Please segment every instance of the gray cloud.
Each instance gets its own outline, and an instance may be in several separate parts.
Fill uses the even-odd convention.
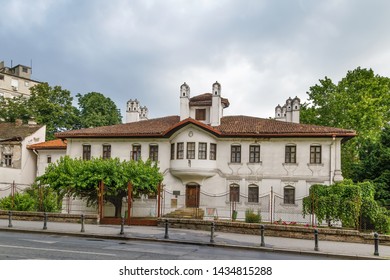
[[[226,114],[243,114],[264,117],[273,116],[274,107],[289,97],[298,95],[303,101],[309,88],[326,75],[336,81],[358,66],[371,68],[380,75],[389,76],[390,44],[387,28],[390,22],[387,12],[390,7],[389,1],[307,1],[303,0],[255,1],[226,0],[222,1],[193,0],[187,1],[173,0],[159,1],[149,0],[127,1],[123,0],[105,1],[59,1],[41,0],[30,2],[18,0],[9,1],[0,0],[3,13],[0,19],[0,35],[7,40],[2,46],[0,58],[9,64],[11,59],[16,63],[27,64],[33,59],[33,78],[69,89],[73,94],[97,91],[109,96],[124,112],[126,100],[137,98],[149,108],[151,117],[179,114],[178,90],[185,80],[191,87],[191,94],[195,95],[210,91],[212,83],[218,80],[222,85],[223,96],[229,98],[231,105],[227,110]]]

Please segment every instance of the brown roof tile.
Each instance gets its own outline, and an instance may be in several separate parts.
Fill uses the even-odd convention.
[[[21,140],[30,135],[34,133],[38,130],[44,126],[42,125],[34,125],[22,124],[18,125],[14,123],[3,122],[5,123],[0,123],[0,140],[17,139]]]
[[[210,93],[205,93],[200,95],[190,98],[189,106],[211,106],[212,104],[212,94]],[[226,98],[221,98],[221,102],[224,106],[224,108],[230,107],[229,106],[230,104],[228,99]]]
[[[189,124],[195,125],[210,132],[218,137],[329,137],[335,136],[338,137],[352,137],[356,135],[355,131],[351,130],[321,126],[293,123],[267,119],[245,116],[228,116],[221,118],[221,125],[214,127],[208,125],[190,118],[180,121],[180,116],[170,116],[168,117],[153,119],[131,123],[101,127],[83,129],[63,132],[55,134],[59,138],[75,138],[90,137],[94,138],[115,137],[168,137],[176,131]]]
[[[66,149],[67,145],[66,142],[68,141],[64,140],[64,141],[61,139],[54,139],[56,140],[52,140],[35,144],[34,144],[27,146],[28,149],[33,150],[38,150],[55,149]]]
[[[169,116],[167,117],[159,118],[130,123],[99,127],[74,130],[56,133],[56,138],[69,138],[76,137],[80,138],[85,137],[93,137],[97,138],[112,137],[159,137],[163,136],[164,132],[174,125],[180,121],[180,116]]]

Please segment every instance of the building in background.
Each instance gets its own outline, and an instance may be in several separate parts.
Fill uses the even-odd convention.
[[[16,97],[21,96],[28,97],[30,94],[30,88],[35,85],[41,83],[32,79],[31,78],[32,71],[31,67],[23,65],[19,65],[8,67],[5,65],[4,61],[0,61],[0,96],[8,98]]]

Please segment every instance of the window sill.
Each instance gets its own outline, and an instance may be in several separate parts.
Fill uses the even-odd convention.
[[[248,162],[247,165],[262,165],[262,161],[258,162]]]
[[[298,206],[297,204],[291,204],[281,203],[280,205],[284,207],[295,208],[299,207]]]
[[[296,163],[282,163],[283,166],[297,166],[300,164]]]
[[[324,163],[317,163],[319,164],[315,163],[308,163],[307,166],[312,167],[323,167],[324,165]]]

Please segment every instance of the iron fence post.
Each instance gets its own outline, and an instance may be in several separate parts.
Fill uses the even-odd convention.
[[[12,222],[12,211],[9,211],[8,214],[9,222],[8,226],[9,228],[13,227]]]
[[[211,230],[210,243],[215,243],[214,238],[215,224],[213,221],[211,224]]]
[[[44,221],[43,230],[47,230],[47,220],[48,216],[47,218],[47,214],[48,213],[44,212]]]
[[[165,232],[164,239],[169,239],[168,230],[168,224],[169,226],[168,221],[166,218],[165,223]]]
[[[125,219],[123,215],[121,218],[121,226],[120,235],[123,235],[124,233],[124,227]]]
[[[262,225],[260,226],[261,238],[261,242],[260,246],[263,247],[265,247],[264,235],[264,231],[265,229],[264,225]]]
[[[318,231],[316,228],[314,231],[314,236],[315,244],[314,251],[319,251],[318,240]]]
[[[375,232],[374,235],[374,248],[375,246],[374,254],[375,256],[379,256],[379,236],[377,232]]]
[[[81,214],[81,232],[85,232],[85,225],[84,227],[85,219],[84,214]]]

